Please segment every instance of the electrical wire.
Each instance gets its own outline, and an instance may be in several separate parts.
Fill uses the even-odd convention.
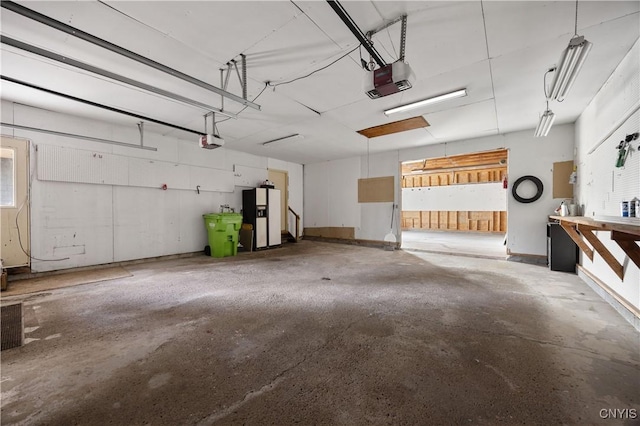
[[[18,237],[19,244],[21,249],[23,253],[31,259],[41,261],[60,261],[69,260],[69,257],[57,259],[41,259],[33,256],[25,250],[22,242],[20,229],[19,224],[19,217],[20,213],[26,204],[30,206],[29,196],[27,196],[16,214],[15,221]]]
[[[253,98],[252,102],[256,101],[264,92],[269,85],[269,82],[266,82],[265,85],[261,91]],[[231,117],[228,117],[219,121],[217,124],[227,121],[231,119]],[[244,106],[236,115],[238,115],[248,108],[248,106]],[[215,129],[216,124],[214,116],[214,121],[213,125]]]
[[[361,50],[362,44],[360,44],[359,47],[359,51],[360,63],[366,71],[373,71],[374,67],[375,69],[375,64],[373,61],[369,62],[364,61]]]
[[[397,58],[396,60],[400,59],[399,58],[399,56],[395,48],[395,46],[392,40],[391,35],[389,29],[389,27],[387,27],[386,30],[387,34],[396,58]]]
[[[274,84],[269,81],[265,82],[264,88],[253,98],[252,102],[255,102],[264,92],[268,87],[272,87],[275,89],[277,86],[289,84],[302,79],[309,77],[314,74],[318,72],[328,68],[349,55],[355,51],[361,48],[361,43],[358,46],[347,52],[330,63],[303,76],[298,77],[291,80],[287,81],[278,82]],[[228,117],[216,123],[214,121],[214,126],[217,124],[222,123],[231,119],[232,118]],[[244,111],[248,106],[244,106],[239,112],[235,114],[238,115]],[[362,59],[361,53],[360,55],[361,59]]]
[[[256,95],[252,101],[253,102],[255,101],[263,94],[267,87],[272,87],[274,88],[281,85],[289,84],[294,82],[308,77],[333,65],[342,59],[346,57],[361,47],[361,43],[358,46],[347,52],[330,63],[303,76],[298,77],[294,79],[287,81],[279,82],[274,84],[269,81],[265,82],[265,87]],[[248,107],[246,106],[235,115],[239,115]],[[229,120],[231,118],[227,118],[218,122],[218,124]]]
[[[281,85],[289,84],[294,82],[308,77],[333,65],[339,61],[352,53],[356,50],[360,48],[361,44],[360,44],[354,48],[343,55],[339,57],[330,63],[303,76],[298,77],[288,81],[279,82],[275,84],[268,82],[267,85],[274,88]]]
[[[574,35],[576,36],[578,35],[577,31],[578,11],[578,0],[576,0],[575,15],[575,24]]]
[[[550,94],[547,93],[547,75],[550,73],[555,71],[556,69],[555,67],[550,69],[544,74],[543,81],[543,91],[545,95],[545,96],[548,100],[550,98]]]
[[[34,172],[32,172],[29,177],[28,183],[27,192],[25,199],[18,210],[16,214],[15,221],[18,237],[18,241],[21,249],[24,254],[33,260],[44,261],[60,261],[69,260],[69,257],[57,259],[41,259],[33,256],[25,250],[21,237],[21,233],[19,223],[19,216],[25,205],[31,207],[31,203],[30,196],[32,184],[34,177]],[[34,169],[35,171],[37,168],[37,163]],[[27,142],[30,144],[32,142]],[[37,155],[36,160],[37,162]]]

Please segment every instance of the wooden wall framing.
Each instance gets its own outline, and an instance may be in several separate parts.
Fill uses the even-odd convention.
[[[402,211],[402,226],[403,230],[437,230],[460,231],[497,232],[504,233],[507,229],[507,211]]]
[[[499,150],[480,152],[476,153],[464,154],[433,158],[418,161],[404,162],[402,166],[402,174],[407,175],[417,171],[433,172],[446,169],[456,169],[476,167],[499,166],[506,166],[508,155],[508,149],[499,149]]]
[[[508,152],[507,148],[499,150],[434,158],[412,162],[405,162],[402,166],[402,188],[411,188],[501,182],[506,177]],[[507,229],[507,211],[443,211],[431,210],[429,211],[402,211],[402,229],[407,230],[417,229],[430,230],[493,232],[505,233]]]
[[[490,168],[482,168],[471,170],[455,170],[447,172],[436,172],[406,175],[402,177],[402,188],[424,187],[435,186],[443,186],[460,184],[501,182],[505,176],[507,171],[505,166]]]

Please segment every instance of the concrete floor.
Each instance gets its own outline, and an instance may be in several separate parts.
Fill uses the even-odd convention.
[[[507,257],[504,241],[505,234],[501,233],[484,233],[444,231],[402,230],[402,243],[401,247],[406,250],[452,254],[487,258],[506,259]]]
[[[601,409],[640,409],[640,335],[574,274],[552,272],[544,267],[512,262],[303,241],[283,248],[218,260],[202,256],[128,266],[131,277],[3,299],[24,300],[28,344],[2,353],[2,424],[93,425],[262,424],[487,424],[626,424],[624,420],[601,419]]]

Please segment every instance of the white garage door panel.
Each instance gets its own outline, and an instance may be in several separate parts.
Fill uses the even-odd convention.
[[[402,188],[402,210],[407,211],[506,211],[507,190],[503,188],[502,183],[489,183],[412,188]]]

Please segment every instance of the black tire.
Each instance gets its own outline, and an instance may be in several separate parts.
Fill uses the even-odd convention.
[[[206,245],[204,249],[204,254],[207,256],[211,256],[211,249],[209,245]]]
[[[515,181],[512,187],[512,194],[515,200],[522,203],[530,203],[534,202],[539,199],[542,195],[543,191],[543,185],[542,181],[538,178],[530,175],[526,175],[519,178]],[[528,180],[536,184],[537,190],[536,194],[532,197],[528,198],[524,198],[517,194],[517,189],[519,185],[523,182]]]

